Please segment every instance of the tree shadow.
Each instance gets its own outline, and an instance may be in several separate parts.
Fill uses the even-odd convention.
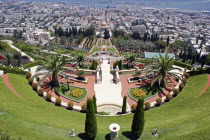
[[[105,136],[105,140],[111,140],[110,135],[110,133],[109,133]]]
[[[78,136],[80,139],[85,140],[89,140],[89,139],[85,133],[79,133]]]
[[[130,140],[138,140],[138,138],[134,137],[131,131],[126,131],[121,133]]]

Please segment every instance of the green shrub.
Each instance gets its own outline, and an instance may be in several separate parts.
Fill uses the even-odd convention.
[[[43,64],[43,60],[38,60],[34,62],[33,62],[23,65],[24,70],[25,69],[29,69],[28,68],[32,67]]]
[[[7,66],[7,67],[0,66],[0,70],[3,70],[4,72],[4,74],[9,73],[19,74],[22,75],[26,75],[27,72],[22,70],[18,68],[12,68]]]
[[[173,92],[176,97],[180,92],[180,90],[176,88],[175,89],[174,87]]]
[[[68,104],[67,109],[68,109],[72,110],[74,105],[73,102],[69,101]]]
[[[126,114],[127,110],[127,96],[124,96],[123,101],[122,110],[122,114]]]
[[[88,104],[84,103],[81,108],[82,110],[82,112],[86,112],[87,110],[87,105]]]
[[[32,83],[32,89],[36,91],[38,86],[38,84],[36,83]]]
[[[184,79],[183,77],[182,82],[184,85],[187,83],[187,79],[185,78]]]
[[[28,72],[26,74],[26,79],[31,78],[31,74],[32,73]]]
[[[137,105],[136,104],[132,104],[131,107],[131,109],[134,113],[136,110]]]
[[[187,79],[189,78],[189,74],[186,72],[182,75]]]
[[[55,103],[56,106],[60,106],[61,104],[61,99],[60,98],[56,98]]]
[[[41,80],[40,79],[39,77],[36,77],[36,80],[37,82]]]
[[[44,90],[45,89],[40,88],[37,92],[37,93],[39,96],[43,96]]]
[[[51,99],[52,95],[49,93],[47,93],[46,98],[47,101],[51,101]]]
[[[151,106],[150,102],[145,102],[144,105],[145,105],[145,109],[148,110],[149,110]]]
[[[172,98],[171,94],[167,94],[166,97],[166,101],[170,101]]]
[[[156,99],[156,102],[159,107],[162,103],[162,100],[163,99],[160,98]]]
[[[28,78],[28,84],[32,85],[33,81],[33,78]]]
[[[179,86],[179,90],[182,91],[185,85],[183,84],[185,83],[181,83]]]
[[[184,68],[188,68],[186,69],[191,70],[192,66],[188,64],[178,61],[174,60],[173,63],[174,61],[174,65]]]

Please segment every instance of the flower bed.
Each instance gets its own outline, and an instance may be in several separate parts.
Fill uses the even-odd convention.
[[[70,92],[66,89],[68,89],[68,86],[65,84],[61,84],[61,88],[62,87],[67,90],[62,91],[62,89],[60,88],[54,88],[53,90],[57,93],[65,98],[69,99],[76,102],[80,102],[85,99],[87,98],[87,90],[84,88],[82,88],[74,86],[70,85],[72,86],[69,86]]]

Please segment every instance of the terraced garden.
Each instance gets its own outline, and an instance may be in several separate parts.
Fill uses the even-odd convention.
[[[82,133],[84,132],[84,128],[85,114],[73,111],[66,110],[49,103],[35,93],[27,83],[27,81],[24,76],[12,74],[9,74],[9,78],[11,83],[14,88],[24,99],[19,98],[8,89],[4,84],[1,77],[0,80],[0,109],[3,113],[0,117],[0,131],[7,131],[12,137],[16,138],[20,137],[23,139],[37,139],[41,140],[54,139],[69,139],[70,128],[75,128],[77,134]],[[207,74],[202,75],[194,76],[189,78],[187,85],[182,92],[174,99],[168,103],[154,109],[145,112],[145,116],[146,122],[144,132],[141,139],[155,139],[151,134],[151,133],[156,125],[159,129],[159,139],[177,139],[181,140],[196,139],[208,139],[210,135],[209,131],[210,127],[210,114],[209,110],[210,100],[210,88],[206,93],[199,97],[198,96],[205,86],[207,81]],[[109,132],[108,125],[114,122],[118,123],[121,126],[119,139],[128,139],[121,132],[130,131],[130,127],[133,114],[116,117],[97,117],[98,127],[98,132],[97,139],[105,139],[105,137]],[[83,136],[80,134],[80,137],[76,137],[73,139],[79,139]]]

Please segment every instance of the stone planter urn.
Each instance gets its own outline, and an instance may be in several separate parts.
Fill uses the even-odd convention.
[[[110,133],[110,139],[113,140],[118,140],[118,131],[120,130],[120,126],[118,124],[114,123],[113,123],[111,124],[110,124],[109,128],[111,132]]]

